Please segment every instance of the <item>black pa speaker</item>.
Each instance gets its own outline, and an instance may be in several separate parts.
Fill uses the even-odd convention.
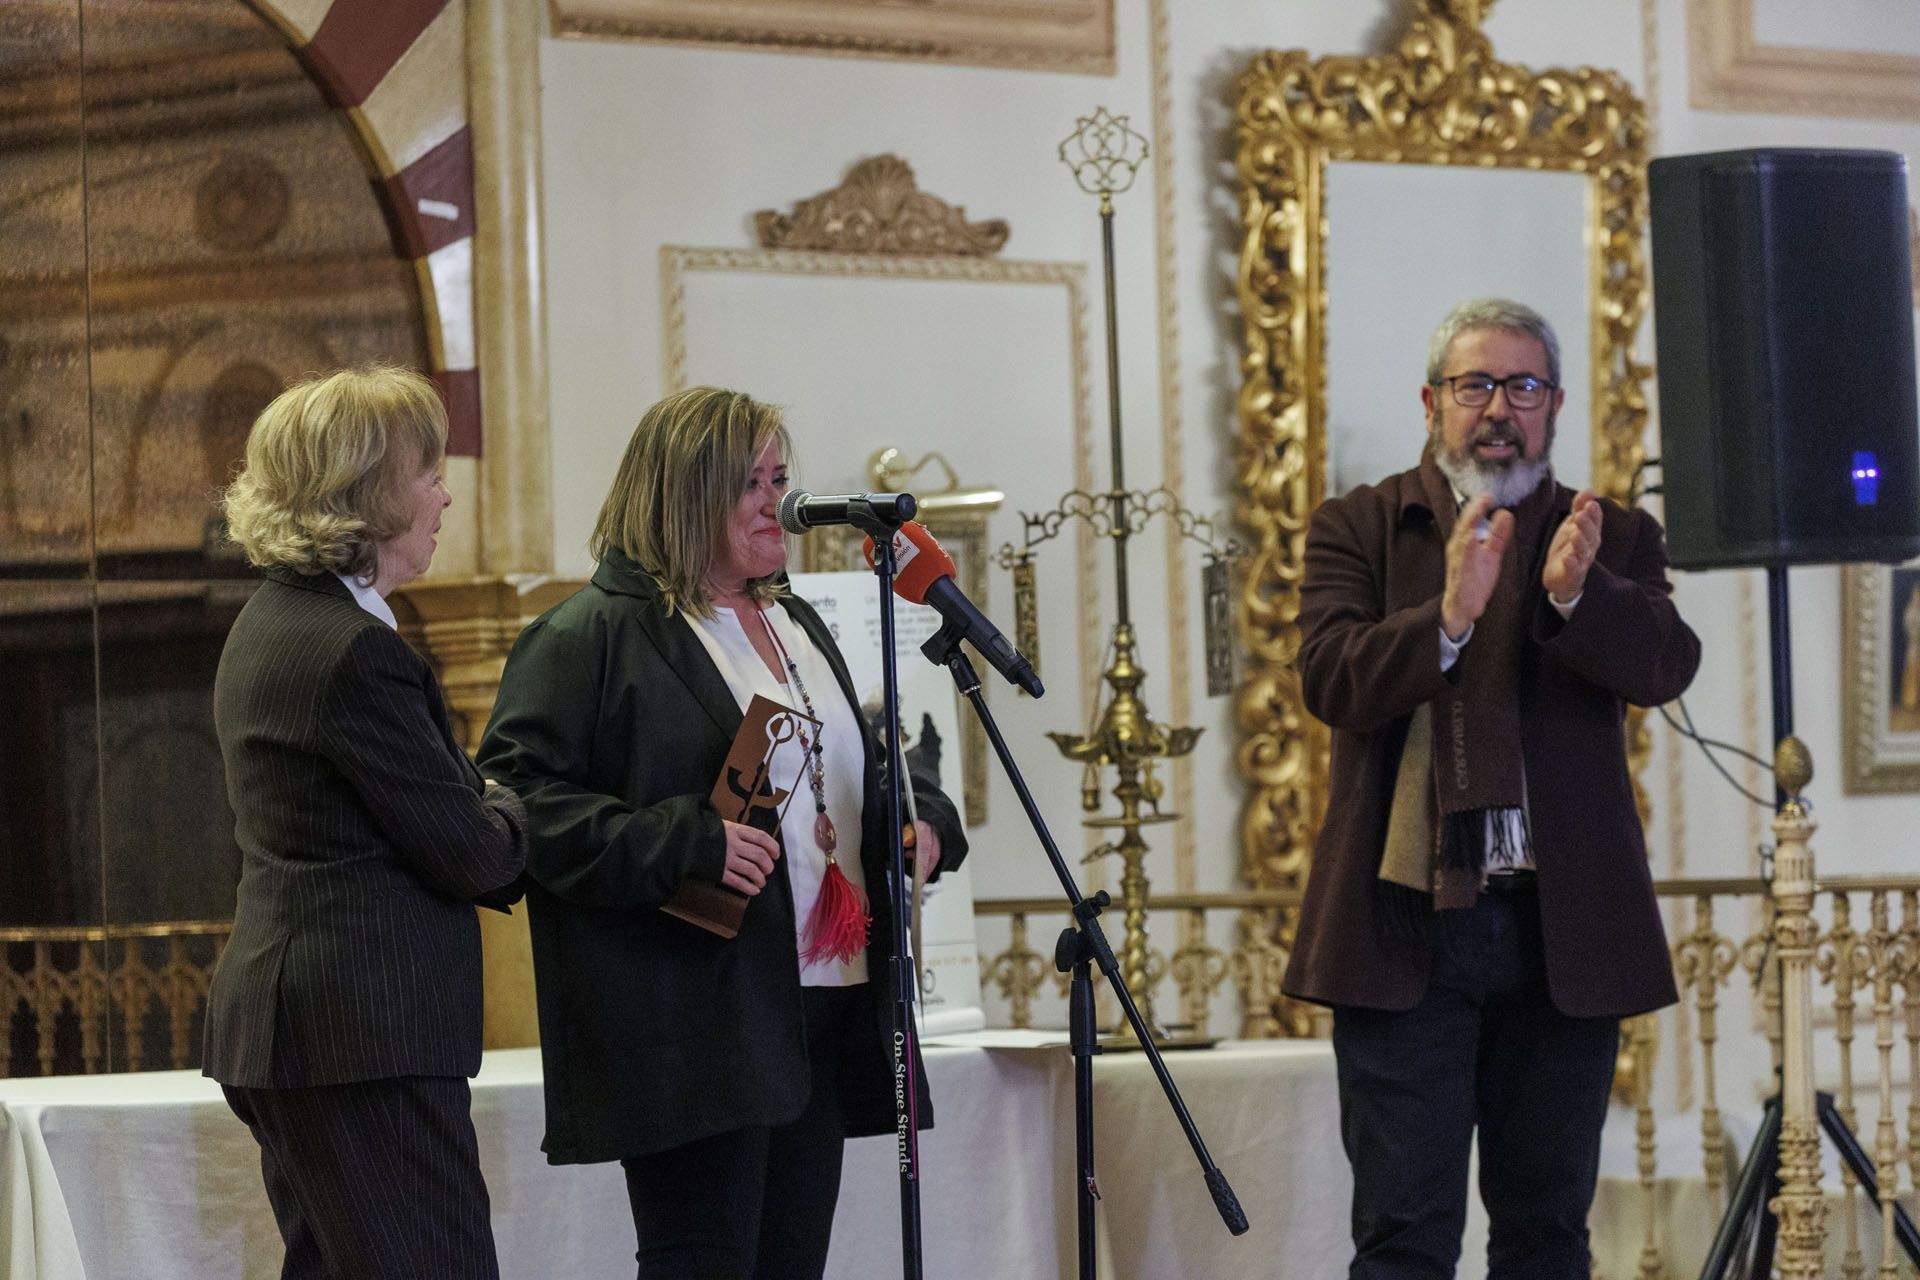
[[[1688,569],[1861,561],[1899,562],[1920,554],[1920,411],[1916,407],[1914,321],[1905,158],[1895,153],[1812,149],[1764,149],[1656,159],[1649,168],[1665,526],[1673,565]]]

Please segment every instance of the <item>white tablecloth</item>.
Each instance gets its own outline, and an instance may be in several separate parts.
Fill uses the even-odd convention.
[[[188,1071],[0,1082],[0,1276],[13,1280],[267,1280],[278,1275],[282,1249],[260,1181],[256,1147],[212,1083]],[[1254,1228],[1240,1239],[1228,1236],[1142,1054],[1103,1054],[1096,1067],[1096,1154],[1101,1192],[1102,1275],[1127,1280],[1337,1275],[1345,1271],[1350,1184],[1340,1147],[1332,1058],[1325,1042],[1260,1042],[1175,1054],[1168,1061],[1213,1155],[1235,1188]],[[933,1280],[1019,1280],[1075,1273],[1072,1064],[1064,1048],[1011,1049],[930,1043],[925,1054],[939,1124],[921,1144],[926,1275]],[[625,1280],[633,1275],[633,1233],[623,1180],[617,1165],[551,1167],[538,1150],[543,1127],[537,1050],[490,1051],[473,1089],[473,1111],[504,1277],[531,1280]],[[899,1213],[893,1140],[884,1136],[850,1143],[829,1269],[830,1277],[899,1275]]]

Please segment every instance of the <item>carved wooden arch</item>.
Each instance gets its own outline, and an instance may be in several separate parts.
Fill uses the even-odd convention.
[[[1646,304],[1646,108],[1617,73],[1592,68],[1535,70],[1499,61],[1480,26],[1492,0],[1420,0],[1418,15],[1392,54],[1314,58],[1304,50],[1260,53],[1235,84],[1241,243],[1237,280],[1244,344],[1238,406],[1237,513],[1254,542],[1241,599],[1241,637],[1251,656],[1237,696],[1238,760],[1250,787],[1241,827],[1244,875],[1260,888],[1300,886],[1326,801],[1328,733],[1305,709],[1297,673],[1299,593],[1309,517],[1326,493],[1325,166],[1330,159],[1578,172],[1589,177],[1588,249],[1594,487],[1603,495],[1624,502],[1644,454],[1649,368],[1632,354]],[[1650,748],[1639,715],[1630,720],[1630,763],[1644,822],[1647,806],[1637,780]]]
[[[414,265],[421,292],[433,378],[448,406],[450,455],[477,458],[481,452],[481,407],[476,352],[473,258],[475,206],[473,153],[467,101],[466,0],[244,0],[285,35],[295,55],[333,107],[343,115],[368,158],[375,190],[399,253]]]

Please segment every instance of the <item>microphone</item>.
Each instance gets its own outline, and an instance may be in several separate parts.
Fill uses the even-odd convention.
[[[910,493],[870,493],[835,496],[817,496],[805,490],[793,489],[784,494],[777,508],[777,521],[787,533],[799,535],[819,526],[852,525],[870,531],[876,527],[896,528],[916,515],[917,503]]]
[[[909,602],[929,605],[1009,681],[1036,698],[1043,696],[1044,688],[1031,664],[969,600],[954,580],[955,562],[924,526],[908,520],[892,535],[896,567],[894,592]],[[874,563],[874,541],[870,536],[863,545],[869,566]]]

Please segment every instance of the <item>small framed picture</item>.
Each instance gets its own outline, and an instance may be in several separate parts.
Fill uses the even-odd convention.
[[[1899,566],[1857,565],[1843,569],[1842,656],[1844,790],[1850,794],[1920,791],[1920,560]]]

